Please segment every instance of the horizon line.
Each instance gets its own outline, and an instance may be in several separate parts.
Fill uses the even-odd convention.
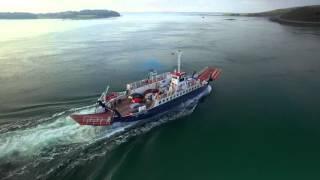
[[[169,11],[171,10],[163,11],[123,11],[108,9],[107,8],[103,9],[84,8],[79,10],[65,10],[57,11],[37,12],[19,11],[0,11],[0,13],[30,13],[34,14],[49,13],[58,13],[72,11],[92,10],[106,10],[113,11],[121,13],[237,13],[241,14],[246,13],[258,13],[270,11],[281,9],[285,9],[301,7],[316,6],[320,6],[320,5],[316,4],[315,5],[297,6],[291,6],[283,8],[267,9],[262,11],[244,12],[229,12],[207,11]]]

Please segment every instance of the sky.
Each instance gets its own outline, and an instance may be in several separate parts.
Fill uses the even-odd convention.
[[[275,9],[288,7],[308,5],[320,5],[320,0],[0,0],[0,12],[54,12],[70,10],[93,9],[106,9],[115,10],[121,12],[258,12]]]

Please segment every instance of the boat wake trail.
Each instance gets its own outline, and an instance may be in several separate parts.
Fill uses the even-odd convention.
[[[207,92],[202,93],[197,97],[189,100],[176,108],[152,118],[143,121],[127,123],[116,123],[108,127],[103,127],[81,126],[74,122],[68,115],[75,112],[88,113],[94,111],[94,105],[69,110],[52,116],[44,121],[39,119],[40,124],[20,130],[7,131],[0,134],[0,177],[7,179],[46,179],[52,177],[59,176],[63,177],[69,170],[88,161],[104,155],[118,145],[129,140],[130,138],[144,133],[155,127],[170,121],[192,113],[201,98],[210,93],[212,87],[208,86]]]

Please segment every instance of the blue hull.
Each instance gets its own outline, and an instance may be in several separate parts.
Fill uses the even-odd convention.
[[[154,116],[167,111],[175,107],[176,107],[182,103],[197,96],[202,93],[208,88],[209,84],[208,84],[204,86],[191,92],[181,96],[177,98],[166,103],[164,103],[156,107],[151,109],[144,113],[133,116],[117,117],[113,119],[113,122],[130,122],[137,121],[153,117]]]

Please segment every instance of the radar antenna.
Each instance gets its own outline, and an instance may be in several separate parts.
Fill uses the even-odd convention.
[[[180,74],[181,70],[181,59],[183,52],[180,50],[178,50],[174,53],[171,54],[176,54],[177,56],[177,72],[179,72]]]

